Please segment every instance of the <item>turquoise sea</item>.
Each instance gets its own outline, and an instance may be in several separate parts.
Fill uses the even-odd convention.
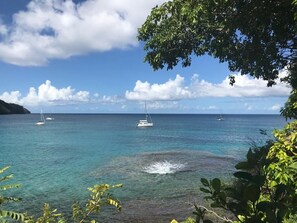
[[[55,208],[69,216],[69,211],[73,202],[86,200],[88,193],[87,187],[100,183],[116,184],[121,183],[125,186],[113,192],[122,202],[123,210],[121,214],[109,209],[102,212],[110,214],[102,217],[102,222],[167,222],[174,218],[178,219],[191,214],[193,202],[203,203],[202,195],[199,190],[201,177],[211,178],[216,177],[230,179],[235,164],[244,157],[248,149],[252,143],[263,144],[269,137],[259,134],[261,128],[269,133],[274,129],[283,127],[287,121],[278,115],[224,115],[224,121],[218,121],[215,115],[185,115],[153,114],[154,128],[137,128],[136,123],[144,116],[137,114],[52,114],[55,120],[46,122],[45,126],[36,126],[35,122],[39,121],[39,113],[29,115],[16,115],[0,116],[0,167],[11,166],[8,172],[14,174],[13,181],[21,183],[22,187],[13,191],[15,195],[24,199],[16,208],[21,211],[26,211],[32,214],[38,213],[44,203],[48,203]]]

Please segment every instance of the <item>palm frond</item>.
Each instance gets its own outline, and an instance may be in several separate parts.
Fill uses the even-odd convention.
[[[10,184],[8,185],[1,185],[0,188],[0,192],[2,190],[3,191],[14,188],[18,188],[22,186],[19,184]]]
[[[18,213],[11,211],[0,210],[0,217],[5,218],[10,218],[14,220],[20,221],[24,221],[25,219],[25,218],[24,214]]]
[[[122,207],[119,201],[116,200],[111,198],[107,198],[106,201],[107,204],[115,207],[119,210],[117,211],[121,211]]]
[[[0,174],[4,172],[5,171],[11,167],[9,166],[7,166],[1,169],[0,170]]]
[[[2,182],[13,178],[13,174],[10,174],[10,175],[0,178],[0,182]]]

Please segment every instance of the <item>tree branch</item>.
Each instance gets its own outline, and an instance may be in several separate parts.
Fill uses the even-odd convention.
[[[232,222],[230,223],[234,222],[226,217],[223,217],[217,214],[215,211],[207,209],[207,208],[201,205],[197,205],[197,207],[202,208],[208,212],[214,215],[221,220],[228,222]]]

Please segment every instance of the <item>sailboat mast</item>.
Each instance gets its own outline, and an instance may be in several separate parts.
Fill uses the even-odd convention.
[[[147,121],[148,119],[148,115],[147,111],[146,100],[145,103],[145,117]]]

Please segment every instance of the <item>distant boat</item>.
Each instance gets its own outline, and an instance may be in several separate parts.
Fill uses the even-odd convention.
[[[139,120],[138,124],[136,125],[139,127],[153,127],[153,123],[151,117],[147,111],[146,102],[145,104],[145,119],[143,119]]]
[[[217,120],[219,121],[223,121],[224,119],[221,114],[218,118],[217,116]]]
[[[40,121],[36,122],[36,125],[45,125],[45,121],[44,116],[41,111],[40,115],[41,117],[40,116]]]
[[[46,119],[47,121],[51,121],[55,119],[50,115],[51,116],[47,116]]]

